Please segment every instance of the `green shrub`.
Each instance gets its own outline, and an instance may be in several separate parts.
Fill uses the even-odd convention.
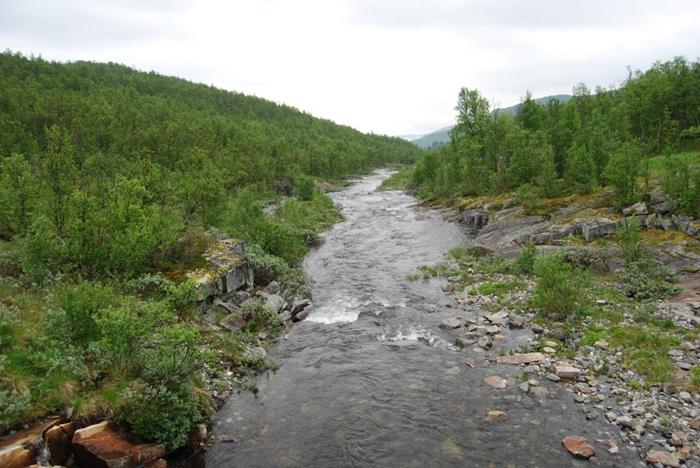
[[[181,318],[194,307],[197,299],[197,291],[198,287],[195,281],[191,279],[189,279],[177,284],[171,283],[166,287],[168,303],[173,311]]]
[[[617,226],[615,236],[618,245],[622,251],[624,260],[627,265],[638,261],[645,255],[646,251],[640,232],[640,228],[638,220],[633,218],[629,218]]]
[[[534,264],[537,256],[537,250],[534,244],[528,243],[523,246],[518,256],[514,261],[513,268],[516,273],[525,274],[532,274],[534,268]]]
[[[316,188],[313,179],[307,176],[300,176],[295,178],[295,193],[298,198],[305,201],[311,201],[314,195]]]
[[[190,384],[186,382],[174,386],[154,385],[138,380],[133,382],[121,395],[122,403],[117,413],[117,417],[129,424],[135,433],[163,444],[169,449],[177,448],[185,443],[192,427],[197,424],[203,422],[211,410],[209,401]]]
[[[266,307],[264,301],[260,299],[249,299],[242,303],[239,312],[246,321],[244,331],[251,333],[256,333],[266,329],[274,333],[280,330],[284,326],[279,319],[277,312]]]
[[[16,311],[15,309],[6,306],[0,302],[0,352],[2,352],[13,344],[15,340],[15,327],[19,322]]]
[[[303,270],[291,267],[282,259],[273,255],[266,253],[258,244],[253,244],[248,247],[247,254],[247,258],[253,268],[254,272],[255,281],[257,285],[265,286],[274,280],[282,284],[290,293],[304,297],[310,297],[310,291]]]
[[[57,297],[57,309],[52,309],[47,312],[46,318],[49,325],[50,334],[65,336],[75,345],[84,346],[90,341],[97,339],[99,334],[96,318],[97,314],[105,308],[117,305],[119,301],[118,297],[110,287],[97,283],[85,282],[62,286],[59,290]]]
[[[580,246],[576,246],[572,247],[567,247],[563,250],[562,257],[565,262],[568,263],[574,267],[580,269],[593,271],[597,273],[605,273],[609,272],[610,268],[608,264],[608,259],[605,253],[599,249]]]
[[[569,264],[564,262],[560,254],[537,257],[534,264],[534,272],[537,277],[537,282],[532,300],[533,304],[544,317],[563,320],[570,318],[574,313],[585,305],[584,287],[588,276],[584,271],[576,269]]]
[[[643,259],[628,264],[618,272],[621,292],[627,296],[640,300],[661,299],[676,293],[680,290],[677,285],[673,284],[677,280],[677,275],[676,271],[668,267],[653,259]]]

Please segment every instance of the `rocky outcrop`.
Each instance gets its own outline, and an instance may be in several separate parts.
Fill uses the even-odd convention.
[[[475,229],[480,229],[488,224],[489,218],[489,214],[487,210],[483,208],[476,208],[474,209],[469,209],[464,211],[462,217],[464,224],[469,227]]]
[[[80,466],[106,468],[127,468],[139,466],[160,458],[166,453],[165,449],[161,444],[144,443],[127,433],[120,431],[105,420],[104,422],[81,429],[75,432],[72,442],[73,451]]]
[[[44,440],[45,434],[62,422],[62,418],[53,418],[47,421],[20,432],[0,441],[0,467],[7,468],[18,468],[28,466],[37,462],[37,459],[44,447]]]
[[[205,312],[214,305],[215,298],[225,301],[241,289],[253,286],[254,278],[253,269],[248,262],[245,256],[246,250],[246,244],[240,240],[225,238],[214,238],[205,255],[207,266],[189,273],[188,277],[195,281],[198,286],[198,308],[201,312]]]

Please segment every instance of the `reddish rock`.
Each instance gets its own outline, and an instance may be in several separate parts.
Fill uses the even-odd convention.
[[[578,458],[588,459],[595,455],[595,450],[587,441],[584,437],[572,435],[565,437],[562,441],[563,446],[574,456]]]
[[[35,463],[36,457],[34,452],[25,448],[21,445],[12,445],[12,446],[0,449],[0,466],[4,468],[22,468]]]
[[[656,463],[673,468],[677,468],[680,466],[680,462],[678,458],[675,454],[670,453],[661,451],[651,451],[647,453],[646,461],[649,463]]]
[[[166,468],[169,466],[168,465],[167,461],[161,458],[157,459],[149,462],[144,465],[144,468]]]
[[[74,433],[72,448],[78,462],[81,466],[86,466],[104,468],[129,468],[158,459],[165,454],[165,449],[162,445],[151,443],[142,443],[130,434],[120,431],[106,421],[101,423],[78,430]]]
[[[692,429],[696,430],[700,430],[700,419],[691,419],[689,422],[688,426]]]
[[[44,436],[44,440],[49,453],[49,462],[53,465],[62,465],[66,461],[70,454],[71,438],[62,428],[61,426],[54,426],[47,431]]]

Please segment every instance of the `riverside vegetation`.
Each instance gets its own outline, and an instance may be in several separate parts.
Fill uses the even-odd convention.
[[[700,165],[700,63],[679,58],[657,64],[647,71],[632,73],[619,88],[590,91],[583,85],[576,86],[571,101],[538,104],[527,94],[516,116],[491,114],[488,103],[477,90],[463,89],[458,96],[457,121],[450,143],[424,153],[413,167],[408,167],[386,182],[386,187],[407,187],[428,203],[457,206],[465,223],[475,230],[474,246],[449,251],[443,264],[421,267],[413,278],[439,276],[449,278],[446,289],[460,305],[477,304],[494,314],[510,316],[509,326],[529,328],[535,335],[519,352],[543,352],[540,365],[525,365],[523,388],[528,392],[528,373],[561,381],[552,362],[573,367],[576,371],[571,388],[587,419],[596,419],[598,412],[606,412],[604,419],[624,429],[623,440],[637,447],[643,459],[668,466],[697,462],[698,399],[700,392]],[[485,325],[467,323],[465,336],[457,338],[457,345],[488,350],[496,344]],[[610,391],[618,401],[614,406],[604,403]]]
[[[320,231],[339,219],[339,210],[317,185],[390,164],[412,162],[419,150],[403,140],[362,133],[269,101],[109,63],[56,63],[8,52],[0,54],[0,433],[14,429],[43,416],[60,412],[83,423],[105,418],[121,422],[137,434],[172,449],[185,443],[192,427],[206,421],[213,408],[210,383],[271,365],[262,356],[246,352],[264,336],[271,338],[284,327],[279,317],[260,301],[249,301],[239,312],[247,323],[235,333],[211,331],[196,311],[197,287],[186,273],[205,266],[204,254],[216,237],[228,236],[248,242],[247,259],[256,273],[256,286],[273,282],[301,297],[309,294],[299,263]]]

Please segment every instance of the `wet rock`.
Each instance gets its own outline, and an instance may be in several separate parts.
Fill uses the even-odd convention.
[[[548,380],[555,382],[557,382],[561,381],[561,378],[557,375],[553,373],[550,373],[545,376]]]
[[[44,440],[49,453],[49,461],[51,465],[63,465],[70,455],[70,449],[71,445],[72,433],[67,432],[60,426],[54,426],[47,431],[44,436]]]
[[[499,376],[488,376],[483,379],[485,383],[492,387],[502,389],[502,388],[506,388],[507,384],[507,380]]]
[[[562,441],[563,446],[565,447],[567,451],[577,458],[588,459],[595,455],[595,450],[587,441],[584,437],[573,435],[564,438]]]
[[[493,335],[499,333],[500,329],[500,327],[496,325],[494,325],[487,327],[485,330],[486,334]]]
[[[484,418],[484,421],[489,423],[498,421],[504,419],[506,414],[505,412],[497,410],[492,410],[487,412]]]
[[[549,396],[549,392],[546,387],[537,386],[535,387],[531,387],[529,391],[533,394],[532,395],[539,399],[545,399]]]
[[[283,311],[278,315],[278,319],[282,322],[292,321],[292,315],[290,311]]]
[[[468,337],[457,337],[455,341],[456,346],[460,348],[466,348],[474,344],[474,340]]]
[[[34,452],[20,445],[15,445],[0,449],[0,466],[4,468],[20,468],[25,467],[34,463],[36,459]]]
[[[478,341],[478,346],[482,348],[487,349],[491,348],[493,344],[492,338],[489,336],[482,336]]]
[[[106,421],[101,423],[76,431],[73,437],[72,446],[77,462],[82,466],[117,468],[134,467],[162,457],[165,453],[165,449],[162,445],[153,443],[142,443],[129,434],[117,430]]]
[[[528,382],[524,382],[519,385],[519,389],[525,393],[528,393],[530,387]]]
[[[461,327],[461,323],[459,319],[455,318],[444,319],[440,324],[439,327],[445,329],[455,329]]]
[[[649,463],[659,464],[673,468],[677,468],[680,466],[680,462],[678,458],[675,454],[670,453],[661,451],[652,450],[647,453],[646,460]]]
[[[302,321],[306,319],[310,313],[311,311],[311,307],[307,307],[293,316],[293,321],[296,322]]]
[[[300,312],[310,306],[311,302],[309,299],[303,299],[295,298],[290,309],[291,314],[293,317],[295,316]]]
[[[144,468],[167,468],[168,464],[166,460],[162,458],[158,458],[158,459],[150,461],[144,465]]]
[[[640,201],[640,202],[634,204],[622,210],[622,214],[625,216],[634,216],[647,215],[648,211],[645,203]]]
[[[502,356],[497,357],[497,363],[504,364],[513,364],[517,365],[522,364],[526,364],[543,361],[546,357],[541,353],[535,352],[533,353],[529,353],[508,355]]]
[[[476,208],[474,209],[465,210],[462,216],[463,221],[466,226],[476,229],[480,229],[488,224],[489,218],[488,211],[482,208]]]

